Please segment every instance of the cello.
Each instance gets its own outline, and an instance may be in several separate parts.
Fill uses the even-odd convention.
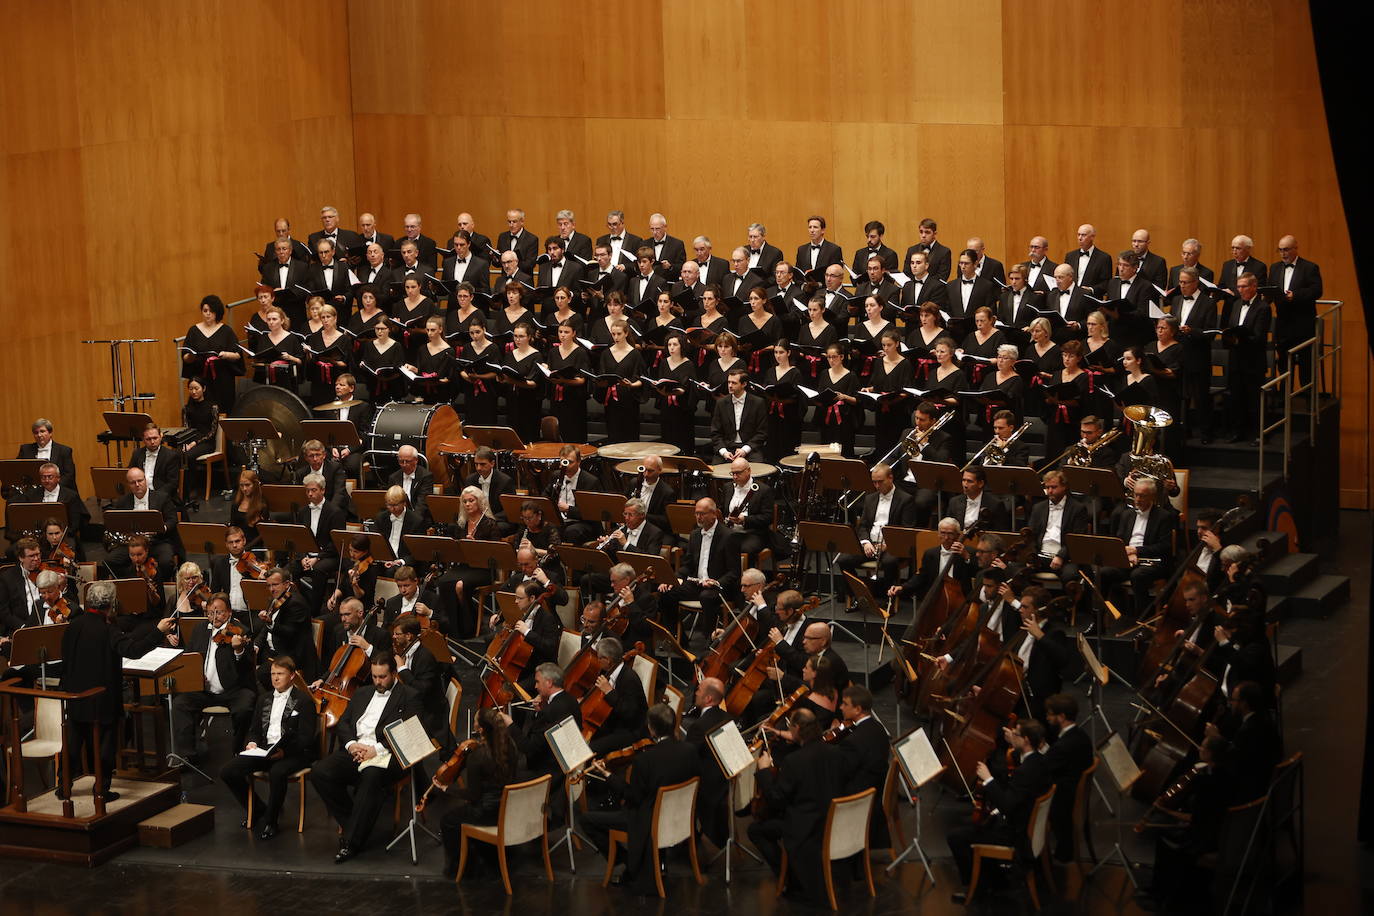
[[[356,690],[369,656],[360,648],[347,641],[336,650],[331,660],[328,672],[322,683],[314,692],[317,704],[324,715],[327,727],[335,725],[346,711],[348,704]],[[383,606],[378,602],[364,617],[358,632],[365,632],[370,621],[375,621]]]
[[[751,614],[737,614],[727,602],[722,601],[723,608],[732,616],[732,621],[716,644],[698,666],[702,677],[716,678],[723,683],[728,683],[736,665],[751,653],[758,650],[756,641],[759,636],[760,621]]]
[[[723,705],[731,716],[738,717],[742,715],[758,691],[769,678],[768,669],[775,666],[778,660],[776,645],[769,639],[758,649],[750,663],[730,690]],[[812,596],[798,610],[798,614],[803,615],[819,607],[820,601],[819,596]],[[778,681],[779,699],[783,699],[781,692],[781,681]]]
[[[599,669],[591,687],[581,699],[580,706],[582,721],[582,732],[584,739],[590,741],[595,733],[607,720],[615,709],[605,693],[594,684],[602,673]],[[644,643],[636,643],[634,648],[624,653],[620,664],[631,663],[635,657],[645,653]]]

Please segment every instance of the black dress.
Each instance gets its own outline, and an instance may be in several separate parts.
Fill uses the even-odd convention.
[[[361,347],[358,364],[360,373],[364,375],[368,388],[370,401],[378,405],[401,398],[405,389],[405,380],[399,369],[405,362],[403,346],[395,340],[385,352],[378,350],[376,339],[366,341]]]
[[[768,400],[767,433],[764,450],[765,461],[775,465],[779,464],[782,458],[797,453],[800,444],[802,428],[800,399],[796,397],[781,399],[770,396]],[[797,367],[790,367],[779,375],[778,366],[772,366],[763,373],[761,383],[765,385],[787,384],[798,385],[803,383],[803,378]]]
[[[514,429],[524,442],[529,443],[538,440],[542,412],[543,390],[541,385],[530,387],[510,385],[506,392],[506,402],[507,425]],[[536,367],[543,355],[536,349],[532,349],[524,358],[517,358],[513,351],[507,354],[503,364],[523,379],[537,380],[543,377]]]
[[[280,387],[296,393],[300,379],[300,364],[280,358],[283,354],[304,358],[303,338],[298,334],[288,331],[281,341],[274,344],[268,335],[264,334],[255,339],[254,354],[255,367],[254,380],[264,384]]]
[[[473,378],[462,382],[460,386],[464,394],[463,422],[468,425],[486,426],[497,425],[499,392],[494,379]],[[502,363],[500,347],[488,340],[487,345],[479,352],[470,341],[462,351],[460,358],[469,361],[484,357],[493,364],[498,365]]]
[[[308,349],[308,376],[312,384],[312,396],[316,401],[322,402],[333,399],[333,386],[336,378],[350,370],[352,353],[352,339],[347,332],[339,332],[333,343],[325,343],[322,331],[313,333],[306,338],[305,345]],[[317,393],[313,387],[317,384],[322,387]]]
[[[958,405],[949,405],[940,400],[938,404],[942,412],[946,410],[954,410],[956,414],[955,418],[949,421],[942,429],[951,435],[956,462],[962,465],[966,451],[966,431],[965,426],[966,406],[961,398]],[[928,385],[923,387],[925,391],[931,388],[944,388],[952,392],[971,390],[968,385],[967,377],[962,369],[956,369],[943,378],[939,378],[939,366],[931,370],[928,377]]]
[[[1086,414],[1089,389],[1089,375],[1085,370],[1072,380],[1072,384],[1077,386],[1079,393],[1075,403],[1046,404],[1046,436],[1045,445],[1047,458],[1052,458],[1057,455],[1070,444],[1079,438],[1079,426],[1081,418]],[[1064,382],[1064,372],[1061,368],[1051,379],[1050,385],[1056,386]]]
[[[965,355],[985,358],[991,362],[973,361],[971,379],[974,388],[980,387],[984,376],[990,371],[995,370],[995,361],[998,347],[1007,343],[1005,333],[996,329],[986,342],[979,344],[976,332],[972,332],[966,336],[960,347]]]
[[[867,406],[874,414],[875,456],[884,456],[895,446],[902,433],[910,424],[911,412],[915,405],[910,402],[910,396],[904,396],[896,400],[882,400],[875,406],[870,400]],[[903,359],[890,371],[882,358],[877,358],[874,363],[867,385],[879,393],[893,393],[912,386],[912,366],[909,360]]]
[[[756,347],[749,353],[747,361],[751,374],[757,376],[773,363],[771,348],[781,335],[781,325],[777,317],[770,315],[762,327],[756,326],[751,316],[747,313],[739,322],[735,335],[742,340],[750,335],[759,333],[766,343]]]
[[[513,319],[508,316],[505,308],[495,309],[494,335],[500,337],[511,334],[515,326],[522,322],[533,323],[535,316],[532,311],[522,306],[521,310]]]
[[[218,426],[218,406],[206,398],[199,401],[187,401],[182,410],[182,419],[185,426],[194,431],[194,436],[183,456],[184,463],[188,468],[198,469],[197,459],[215,451]],[[199,475],[188,475],[187,488],[193,487]]]
[[[476,322],[485,325],[486,315],[479,309],[473,308],[467,317],[460,319],[458,308],[454,307],[447,310],[445,317],[445,338],[457,349],[468,343],[470,339],[468,332],[469,327]]]
[[[931,350],[936,340],[945,335],[944,330],[937,328],[934,336],[927,341],[922,332],[921,326],[917,324],[908,333],[906,339],[907,350],[905,354],[913,363],[913,375],[916,387],[927,388],[928,374],[936,362]]]
[[[549,414],[558,420],[561,439],[567,442],[584,443],[588,440],[587,425],[587,386],[562,384],[552,379],[548,385]],[[556,346],[545,352],[543,363],[552,371],[570,367],[583,371],[590,369],[590,361],[588,351],[580,345],[574,345],[571,354],[565,358]]]
[[[405,326],[398,342],[403,344],[407,352],[409,361],[413,362],[417,353],[427,342],[425,327],[428,318],[436,313],[436,306],[428,296],[422,296],[415,308],[408,308],[407,302],[403,299],[397,302],[392,308],[392,319]]]
[[[685,456],[695,452],[695,425],[694,421],[695,395],[692,383],[696,376],[693,361],[686,358],[674,368],[670,367],[666,355],[656,374],[657,378],[668,379],[681,384],[683,393],[666,396],[658,394],[658,414],[661,440],[677,446]]]
[[[196,356],[190,363],[183,362],[181,374],[182,379],[199,379],[206,388],[206,399],[218,405],[222,405],[225,412],[231,412],[236,398],[235,392],[236,378],[244,373],[244,360],[237,337],[227,324],[223,324],[207,337],[197,323],[188,330],[183,345]],[[221,352],[232,352],[240,355],[239,360],[226,360],[217,356]]]
[[[1026,384],[1023,378],[1016,374],[1002,383],[997,383],[997,374],[995,370],[986,374],[979,391],[1000,390],[1010,401],[1008,408],[1016,415],[1017,426],[1024,418],[1024,396]],[[992,417],[1000,409],[989,405],[987,409],[978,411],[976,421],[985,432],[990,430]]]
[[[1173,424],[1162,431],[1161,451],[1172,459],[1181,460],[1187,432],[1183,424],[1182,397],[1183,367],[1182,363],[1184,346],[1177,342],[1161,352],[1156,341],[1146,346],[1146,353],[1156,355],[1165,368],[1172,370],[1173,376],[1154,375],[1160,402],[1158,406],[1169,413],[1174,420]]]
[[[850,328],[849,337],[856,345],[856,354],[860,347],[864,352],[856,358],[852,357],[850,365],[857,373],[863,386],[867,386],[875,364],[881,360],[881,348],[880,339],[882,334],[896,327],[892,322],[886,320],[877,333],[872,333],[863,322],[859,322]],[[871,355],[867,350],[870,343],[873,351]]]
[[[451,399],[451,395],[455,353],[451,347],[446,345],[436,353],[430,351],[427,343],[419,349],[414,362],[417,377],[410,382],[410,393],[428,404],[446,403]]]
[[[833,325],[827,322],[819,334],[812,333],[809,321],[801,326],[798,332],[796,341],[798,345],[821,350],[823,354],[802,354],[800,366],[804,369],[804,374],[814,382],[827,367],[823,353],[826,348],[838,339],[838,334]]]
[[[1022,357],[1036,363],[1036,376],[1032,379],[1026,400],[1026,412],[1028,416],[1037,416],[1047,420],[1047,410],[1043,398],[1043,386],[1046,382],[1046,376],[1052,376],[1063,368],[1063,363],[1059,345],[1053,343],[1043,355],[1036,354],[1033,343]]]
[[[1117,389],[1121,371],[1120,359],[1121,347],[1110,339],[1095,350],[1090,349],[1088,340],[1084,342],[1084,353],[1083,366],[1090,374],[1090,393],[1088,399],[1088,410],[1104,422],[1106,429],[1111,427],[1115,414],[1115,408],[1111,398],[1103,391],[1104,387],[1113,392]]]
[[[589,338],[592,343],[604,347],[608,347],[613,343],[607,319],[603,317],[592,322],[588,328]],[[627,327],[627,340],[632,343],[636,341],[642,336],[639,326],[627,316],[622,316],[617,320],[624,323]]]
[[[635,442],[640,440],[640,393],[638,389],[625,385],[609,385],[598,393],[604,405],[608,442]],[[617,375],[628,381],[641,380],[645,375],[642,355],[632,346],[622,359],[617,359],[609,348],[603,351],[600,356],[599,375]]]
[[[855,404],[844,400],[837,400],[829,405],[816,405],[812,418],[812,426],[819,429],[822,443],[839,442],[844,457],[854,457],[854,444],[857,426],[857,410]],[[848,370],[837,380],[832,380],[828,368],[821,372],[817,383],[818,391],[831,391],[852,396],[857,393],[857,377],[853,371]]]
[[[746,364],[741,358],[737,357],[723,367],[719,358],[710,359],[703,368],[703,380],[709,385],[713,387],[725,385],[728,380],[728,373],[735,369],[747,369]]]

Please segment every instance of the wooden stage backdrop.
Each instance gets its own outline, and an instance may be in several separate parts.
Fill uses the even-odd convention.
[[[1202,240],[1204,263],[1218,269],[1236,232],[1254,236],[1258,258],[1274,261],[1277,236],[1291,231],[1323,270],[1328,298],[1346,298],[1342,505],[1369,507],[1370,358],[1327,135],[1306,5],[1273,0],[1030,3],[1026,0],[679,0],[479,5],[423,0],[403,4],[245,1],[225,7],[56,0],[40,5],[6,2],[0,141],[3,158],[0,297],[6,320],[0,355],[15,394],[0,401],[0,439],[23,441],[36,413],[52,417],[83,463],[97,462],[98,397],[109,394],[106,350],[71,343],[82,337],[154,336],[163,342],[141,348],[143,387],[158,391],[154,415],[174,422],[178,403],[172,342],[195,320],[199,296],[214,291],[228,301],[250,294],[255,263],[276,216],[288,215],[300,239],[317,227],[319,206],[333,203],[351,228],[361,207],[396,235],[405,212],[421,212],[427,235],[444,238],[464,209],[494,238],[510,205],[526,209],[531,230],[548,235],[557,208],[577,210],[579,230],[600,235],[606,209],[624,209],[630,230],[645,235],[647,214],[663,211],[675,236],[708,234],[724,256],[756,219],[790,258],[812,212],[828,217],[831,237],[852,253],[869,218],[886,222],[890,247],[905,251],[922,216],[939,219],[941,240],[956,250],[974,233],[1006,264],[1023,257],[1031,235],[1048,235],[1055,260],[1073,245],[1078,223],[1095,223],[1100,247],[1115,253],[1143,226],[1171,265],[1185,236]]]

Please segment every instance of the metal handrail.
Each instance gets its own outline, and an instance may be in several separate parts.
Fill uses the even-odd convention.
[[[1333,364],[1332,385],[1327,389],[1325,372],[1317,370],[1322,367],[1314,365],[1313,376],[1322,380],[1322,393],[1331,394],[1339,400],[1342,388],[1341,365],[1343,357],[1343,324],[1339,318],[1343,307],[1343,300],[1317,300],[1317,306],[1326,305],[1331,307],[1318,314],[1316,336],[1320,340],[1318,358],[1323,365],[1329,359]],[[1328,325],[1331,329],[1332,343],[1326,343],[1325,331]]]
[[[1282,427],[1283,431],[1283,477],[1288,475],[1291,446],[1291,423],[1292,397],[1283,389],[1291,384],[1292,370],[1290,369],[1261,385],[1259,393],[1259,442],[1257,494],[1262,494],[1264,489],[1265,451],[1265,442],[1269,434]],[[1267,427],[1264,422],[1267,416],[1268,394],[1276,389],[1279,393],[1283,403],[1283,416]]]
[[[1260,441],[1257,492],[1263,491],[1265,459],[1264,443],[1270,433],[1283,428],[1283,476],[1288,477],[1291,455],[1293,402],[1299,396],[1307,394],[1309,442],[1315,444],[1322,395],[1330,395],[1339,401],[1342,384],[1340,367],[1343,356],[1343,327],[1340,318],[1344,300],[1317,300],[1317,305],[1330,306],[1316,316],[1314,336],[1288,349],[1288,370],[1262,385],[1259,393]],[[1281,418],[1265,426],[1270,395],[1282,397],[1283,413]],[[1303,384],[1297,384],[1297,355],[1304,350],[1309,351],[1309,376]],[[1328,360],[1332,369],[1329,386],[1326,370]]]
[[[1305,392],[1310,392],[1308,399],[1309,427],[1309,442],[1315,442],[1318,399],[1318,386],[1316,382],[1319,336],[1314,336],[1288,349],[1289,381],[1289,388],[1285,396],[1290,403],[1299,395]],[[1297,377],[1291,367],[1297,367],[1297,354],[1304,349],[1311,350],[1311,357],[1308,363],[1310,367],[1305,384],[1298,386],[1294,384]]]

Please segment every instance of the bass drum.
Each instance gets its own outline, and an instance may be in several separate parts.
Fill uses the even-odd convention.
[[[260,472],[263,482],[271,483],[286,479],[290,472],[288,463],[298,457],[303,440],[302,421],[313,417],[311,411],[297,395],[284,389],[270,386],[255,386],[242,389],[231,416],[236,419],[249,419],[264,418],[270,420],[280,434],[280,438],[268,441],[258,456]]]
[[[382,406],[375,414],[366,441],[367,450],[380,453],[388,453],[391,457],[387,458],[382,455],[368,455],[368,460],[374,467],[381,463],[394,465],[394,454],[402,445],[411,445],[423,454],[436,483],[447,485],[449,481],[449,468],[439,447],[444,444],[460,442],[463,438],[461,422],[456,411],[450,405],[432,405],[398,402],[392,402]]]

